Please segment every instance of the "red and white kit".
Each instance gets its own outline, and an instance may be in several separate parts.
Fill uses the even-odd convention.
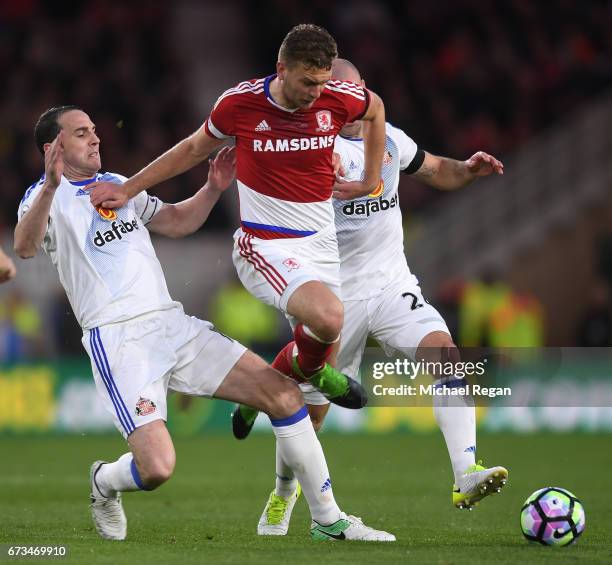
[[[241,227],[236,231],[233,258],[239,277],[246,288],[259,299],[284,311],[292,292],[303,283],[312,280],[320,280],[340,295],[339,260],[331,198],[334,181],[332,158],[335,139],[344,124],[361,119],[368,109],[369,97],[367,90],[352,82],[332,81],[327,83],[320,98],[308,109],[287,110],[274,101],[268,89],[273,76],[244,82],[222,93],[205,125],[207,134],[217,138],[235,137],[237,150],[237,179],[240,201]]]

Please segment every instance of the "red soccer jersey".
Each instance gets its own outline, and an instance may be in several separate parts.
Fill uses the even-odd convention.
[[[291,110],[279,106],[270,95],[269,86],[275,75],[266,78],[243,82],[223,93],[216,103],[205,125],[206,131],[210,136],[218,138],[235,137],[237,150],[237,175],[243,229],[261,237],[298,237],[315,233],[333,222],[331,196],[334,179],[332,160],[334,141],[340,130],[347,123],[361,119],[367,109],[369,100],[368,91],[353,82],[329,81],[311,108]]]

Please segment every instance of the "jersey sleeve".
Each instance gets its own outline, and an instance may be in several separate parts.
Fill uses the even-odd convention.
[[[20,221],[32,205],[38,195],[42,189],[43,183],[42,179],[36,183],[32,185],[26,190],[22,199],[18,207],[18,221]]]
[[[387,128],[388,132],[392,137],[398,147],[400,159],[400,168],[409,174],[416,172],[422,164],[424,159],[424,151],[419,149],[415,141],[407,135],[404,131],[387,123]]]
[[[364,116],[368,109],[370,101],[370,96],[369,91],[360,85],[352,82],[340,81],[335,81],[331,80],[326,84],[326,88],[341,98],[346,111],[346,123],[350,123],[359,120]]]
[[[133,198],[135,208],[135,212],[141,219],[144,224],[148,224],[157,213],[162,209],[163,203],[160,199],[147,193],[146,191],[142,191]]]
[[[214,138],[221,139],[225,139],[235,135],[235,108],[238,91],[238,87],[225,91],[217,100],[205,124],[205,130],[208,135]]]
[[[31,207],[35,200],[42,190],[44,183],[42,179],[29,187],[26,191],[18,207],[18,222],[22,220],[22,219]],[[42,247],[47,253],[55,251],[56,246],[56,242],[53,218],[53,204],[50,211],[46,229],[42,243]]]

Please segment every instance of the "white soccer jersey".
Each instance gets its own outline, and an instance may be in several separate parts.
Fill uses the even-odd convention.
[[[399,204],[398,188],[400,171],[409,167],[417,153],[417,144],[402,131],[387,123],[385,151],[382,168],[383,187],[367,196],[348,201],[334,199],[335,221],[341,262],[342,300],[359,300],[376,296],[390,283],[400,277],[416,280],[409,270],[404,253],[402,219]],[[345,174],[345,180],[353,181],[362,180],[365,162],[363,140],[339,137],[335,141],[335,152],[340,155]]]
[[[127,320],[142,314],[175,306],[169,294],[162,269],[145,226],[162,207],[161,200],[142,192],[122,208],[115,210],[96,209],[91,205],[87,185],[96,179],[121,184],[127,179],[118,174],[98,173],[93,179],[72,182],[63,177],[52,202],[48,225],[42,246],[55,265],[76,317],[82,328],[89,329],[108,324]],[[20,221],[43,187],[44,177],[27,190],[19,206],[18,217]]]

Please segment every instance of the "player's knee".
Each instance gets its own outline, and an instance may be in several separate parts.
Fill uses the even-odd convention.
[[[321,305],[316,314],[316,320],[311,328],[320,339],[327,341],[333,341],[339,336],[342,329],[344,314],[343,306],[340,300],[336,299],[324,305]]]
[[[298,386],[291,381],[288,381],[269,398],[269,405],[266,413],[273,419],[279,419],[286,418],[291,416],[301,409],[304,404],[303,396]]]
[[[155,459],[147,463],[140,472],[142,482],[148,490],[154,490],[169,480],[173,473],[175,465],[175,458],[173,454],[163,457],[155,458]]]
[[[429,334],[421,340],[417,350],[417,359],[432,362],[450,362],[455,363],[460,361],[460,353],[452,338],[447,332],[437,331]]]

